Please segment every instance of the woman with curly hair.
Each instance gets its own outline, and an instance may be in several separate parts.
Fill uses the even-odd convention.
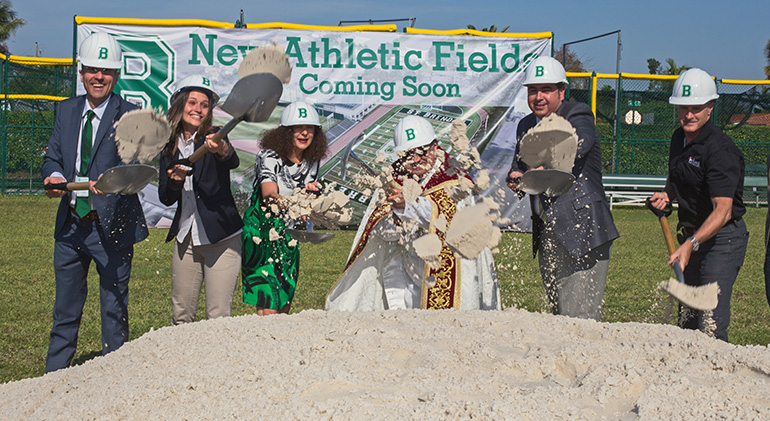
[[[230,171],[239,166],[239,158],[227,139],[215,143],[209,138],[220,128],[212,126],[212,111],[219,99],[208,78],[195,75],[183,79],[171,99],[168,115],[172,133],[161,154],[158,192],[160,201],[167,206],[178,204],[166,241],[175,240],[172,261],[172,325],[195,321],[201,287],[205,278],[206,318],[230,316],[233,297],[239,274],[238,267],[241,251],[240,235],[243,224],[230,189]],[[195,163],[195,170],[191,175],[183,165],[172,165],[176,159],[188,157],[198,148],[205,148],[209,152]]]
[[[277,208],[281,214],[279,199],[283,196],[290,196],[296,187],[311,191],[320,191],[318,180],[320,162],[327,152],[327,139],[321,127],[319,116],[312,106],[302,101],[297,101],[288,105],[282,114],[280,126],[266,133],[260,142],[261,149],[256,159],[254,187],[250,205],[244,215],[242,270],[244,302],[256,306],[258,315],[265,315],[289,312],[295,289],[299,270],[299,245],[286,233],[287,223],[272,210]]]

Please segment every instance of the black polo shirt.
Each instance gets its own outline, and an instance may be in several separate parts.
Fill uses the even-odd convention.
[[[744,159],[741,152],[729,137],[721,131],[709,120],[703,127],[697,137],[686,147],[683,128],[675,130],[671,140],[669,161],[669,184],[679,205],[679,223],[686,228],[695,230],[700,227],[713,210],[712,197],[733,197],[731,220],[738,220],[746,213],[742,198],[744,175]]]

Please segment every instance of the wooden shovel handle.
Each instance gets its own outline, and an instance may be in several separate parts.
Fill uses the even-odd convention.
[[[228,129],[223,128],[212,135],[210,139],[214,144],[218,144],[229,132],[232,127]],[[190,163],[194,163],[207,153],[209,151],[203,146],[199,147],[189,158]]]
[[[669,254],[673,254],[676,248],[673,237],[671,233],[670,227],[666,216],[661,216],[659,219],[665,240],[666,244]]]
[[[90,186],[90,182],[65,182],[63,183],[51,183],[44,186],[46,190],[54,190],[54,189],[70,191],[83,190],[89,190]]]

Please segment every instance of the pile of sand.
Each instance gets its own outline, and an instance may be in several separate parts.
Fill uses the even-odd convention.
[[[246,316],[206,321],[152,331],[111,354],[63,371],[0,386],[0,416],[4,419],[147,419],[219,419],[242,418],[304,419],[567,419],[664,419],[687,418],[770,419],[770,350],[766,347],[735,346],[715,340],[699,332],[682,330],[673,326],[630,323],[608,324],[516,310],[481,312],[407,310],[365,313],[307,311],[291,316]]]

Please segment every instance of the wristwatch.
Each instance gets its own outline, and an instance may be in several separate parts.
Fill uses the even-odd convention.
[[[700,246],[699,242],[692,236],[691,235],[688,239],[692,244],[692,250],[696,252],[699,250],[699,246]]]

